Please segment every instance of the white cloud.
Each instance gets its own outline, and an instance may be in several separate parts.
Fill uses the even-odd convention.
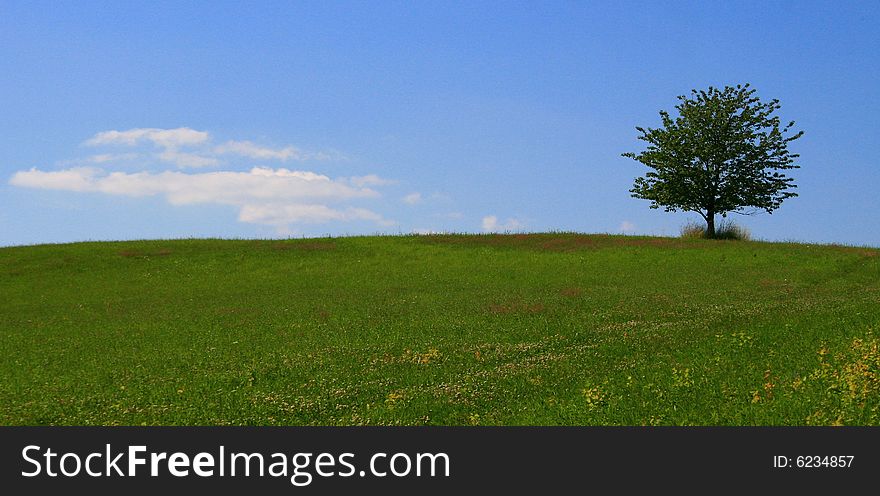
[[[319,157],[319,155],[306,153],[292,146],[288,146],[280,149],[274,149],[260,146],[250,141],[229,141],[214,148],[214,152],[218,154],[232,154],[262,160],[278,160],[282,161],[293,160],[304,160]]]
[[[247,172],[223,171],[200,173],[185,173],[176,171],[127,173],[123,172],[104,173],[96,168],[76,168],[67,170],[47,172],[36,169],[16,172],[10,181],[12,185],[36,188],[75,191],[90,191],[123,196],[142,196],[165,194],[170,203],[178,205],[202,203],[242,204],[253,198],[267,201],[318,198],[328,200],[344,200],[356,198],[377,197],[378,193],[368,188],[355,188],[343,182],[331,180],[329,177],[305,171],[293,171],[285,169],[254,168]]]
[[[402,199],[403,202],[410,205],[414,205],[420,203],[422,200],[422,195],[418,192],[414,192],[404,196]]]
[[[346,179],[348,182],[354,186],[358,187],[369,186],[381,186],[395,184],[397,181],[382,178],[374,174],[362,176],[354,176]]]
[[[15,173],[8,183],[14,186],[44,189],[61,190],[80,192],[95,191],[93,177],[101,173],[100,169],[88,167],[78,167],[65,170],[50,172],[45,172],[33,168],[28,171],[20,171]]]
[[[131,147],[150,143],[161,150],[157,155],[159,160],[172,163],[182,168],[215,166],[220,164],[219,157],[233,155],[258,160],[296,161],[315,160],[336,160],[344,158],[339,152],[308,152],[289,145],[282,148],[270,148],[245,140],[231,140],[213,147],[210,146],[211,136],[207,131],[200,131],[184,127],[175,129],[137,128],[123,131],[113,130],[100,132],[83,143],[90,147],[111,146],[126,146]],[[109,157],[109,154],[93,156],[96,157]]]
[[[157,155],[160,160],[173,163],[179,167],[202,167],[219,165],[219,161],[215,158],[201,154],[180,151],[180,147],[191,147],[206,144],[210,139],[209,133],[204,131],[197,131],[186,127],[173,129],[139,128],[122,131],[111,130],[98,133],[84,143],[92,147],[112,145],[134,146],[148,142],[163,150]]]
[[[332,178],[313,172],[280,168],[254,167],[247,171],[217,171],[197,173],[187,173],[177,170],[155,171],[157,163],[171,163],[181,168],[220,166],[229,155],[258,160],[321,160],[345,158],[337,152],[305,152],[295,147],[269,148],[244,140],[231,140],[214,147],[209,132],[182,127],[173,129],[139,128],[99,132],[82,144],[91,147],[123,146],[128,147],[153,147],[148,152],[141,148],[129,153],[96,153],[85,158],[58,163],[62,170],[46,171],[35,168],[16,172],[8,182],[13,186],[76,192],[88,192],[131,197],[160,196],[173,205],[210,204],[230,205],[238,208],[240,221],[274,226],[279,233],[295,232],[288,225],[293,224],[338,221],[367,221],[386,226],[395,225],[376,212],[347,203],[381,196],[372,188],[395,183],[374,174],[351,177]],[[139,172],[110,171],[82,165],[111,163],[128,159],[141,167],[152,169]]]
[[[381,215],[366,209],[350,207],[342,209],[335,209],[321,204],[263,204],[261,205],[243,205],[239,213],[239,220],[243,222],[265,224],[277,226],[286,226],[290,224],[307,223],[322,223],[330,221],[341,221],[364,220],[372,221],[386,226],[387,222]]]
[[[625,219],[620,225],[618,229],[621,233],[627,234],[635,232],[637,228],[635,224]]]
[[[163,148],[175,148],[203,144],[209,140],[209,132],[199,131],[184,127],[173,129],[143,128],[137,128],[124,131],[111,130],[98,133],[84,143],[89,146],[118,145],[133,146],[147,141]]]
[[[482,229],[487,232],[504,232],[521,230],[524,226],[522,222],[514,218],[509,218],[503,223],[499,223],[497,216],[493,215],[483,217],[482,222]]]
[[[185,205],[205,203],[239,206],[239,221],[282,226],[290,223],[364,220],[373,221],[381,225],[391,224],[378,214],[362,208],[332,208],[326,203],[341,203],[357,199],[378,197],[379,193],[369,188],[351,186],[347,180],[335,180],[313,172],[283,169],[254,168],[247,172],[223,171],[199,173],[187,173],[176,171],[127,173],[123,172],[107,172],[94,168],[75,168],[58,171],[44,171],[33,169],[16,172],[9,181],[13,186],[80,192],[97,192],[112,195],[135,197],[162,195],[173,205]]]

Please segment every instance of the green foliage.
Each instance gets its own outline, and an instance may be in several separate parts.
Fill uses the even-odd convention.
[[[293,240],[187,240],[28,246],[0,250],[0,424],[198,425],[579,424],[878,424],[880,249],[750,242],[724,243],[695,239],[555,233],[504,235],[446,235]]]
[[[794,125],[793,121],[781,128],[780,118],[773,113],[781,108],[778,99],[763,104],[748,84],[723,89],[693,90],[691,96],[679,96],[678,115],[674,117],[664,110],[660,112],[662,127],[656,129],[637,127],[639,139],[648,143],[647,149],[637,154],[630,152],[622,155],[640,162],[652,170],[637,178],[631,191],[633,197],[651,201],[651,208],[663,208],[667,211],[687,211],[699,213],[706,221],[708,237],[715,237],[714,219],[717,214],[723,217],[732,212],[749,214],[761,211],[772,213],[787,198],[795,197],[793,179],[780,172],[800,167],[794,162],[800,155],[789,152],[787,144],[803,136],[803,131],[786,136]]]

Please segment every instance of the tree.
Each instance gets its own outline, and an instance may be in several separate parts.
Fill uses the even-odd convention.
[[[689,211],[699,213],[707,223],[706,237],[715,238],[715,215],[726,217],[728,213],[751,214],[762,211],[772,213],[786,199],[798,195],[791,191],[796,185],[780,171],[799,168],[795,161],[800,155],[788,152],[788,143],[802,137],[803,131],[786,137],[794,122],[780,129],[780,118],[772,114],[781,107],[777,99],[762,103],[748,84],[733,87],[727,86],[722,90],[712,87],[705,91],[692,90],[690,97],[679,96],[680,103],[675,107],[679,115],[675,118],[661,110],[662,127],[658,129],[635,127],[642,134],[637,138],[649,144],[643,152],[621,154],[644,164],[652,170],[635,179],[634,186],[630,191],[633,197],[652,201],[650,208],[662,207],[667,211]]]

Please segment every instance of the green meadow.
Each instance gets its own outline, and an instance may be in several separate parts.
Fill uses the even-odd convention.
[[[155,425],[780,425],[880,424],[880,249],[783,243],[548,233],[524,235],[447,235],[276,240],[191,240],[82,243],[1,248],[0,264],[0,425]]]

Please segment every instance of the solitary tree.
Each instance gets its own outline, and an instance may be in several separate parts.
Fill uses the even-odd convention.
[[[731,213],[752,214],[763,210],[771,214],[786,199],[797,195],[789,190],[797,187],[781,171],[800,167],[793,162],[800,155],[788,152],[788,143],[802,137],[803,131],[785,136],[794,125],[793,121],[780,130],[780,118],[772,114],[780,108],[778,99],[763,103],[754,95],[755,91],[747,84],[721,89],[711,87],[706,91],[692,90],[690,97],[679,96],[680,103],[675,107],[679,115],[675,118],[661,110],[662,127],[658,129],[635,127],[642,134],[637,138],[648,143],[647,149],[639,153],[624,153],[623,156],[634,159],[652,169],[642,177],[638,177],[630,191],[633,197],[652,201],[650,208],[662,207],[667,211],[689,211],[699,213],[707,223],[706,237],[715,238],[715,216]]]

